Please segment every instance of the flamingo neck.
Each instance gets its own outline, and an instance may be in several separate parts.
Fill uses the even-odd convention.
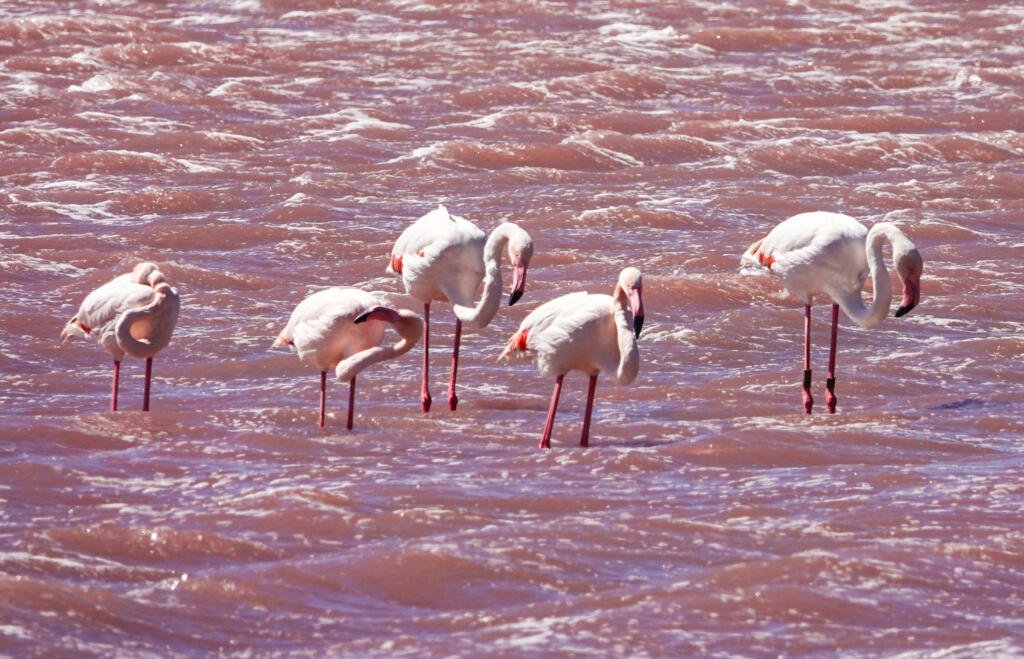
[[[612,310],[616,331],[616,337],[619,350],[619,361],[614,378],[617,384],[624,385],[631,383],[638,375],[640,362],[638,346],[633,325],[633,314],[628,297],[617,283],[613,296]]]
[[[509,240],[509,224],[501,224],[492,231],[485,244],[483,252],[484,264],[483,291],[481,297],[473,307],[454,305],[453,309],[456,316],[464,324],[474,329],[479,329],[485,327],[492,321],[500,306],[503,285],[500,267],[503,253]]]
[[[424,326],[423,320],[410,311],[403,310],[398,312],[401,318],[392,325],[401,338],[392,345],[376,346],[360,351],[338,363],[335,368],[335,372],[339,380],[348,382],[364,369],[376,363],[399,356],[411,350],[423,334]]]
[[[883,244],[887,240],[895,249],[908,239],[891,223],[883,222],[874,225],[868,233],[865,241],[866,255],[873,288],[873,298],[869,306],[865,306],[859,288],[855,291],[835,297],[845,313],[861,327],[872,328],[882,323],[888,313],[893,294],[889,271],[885,264],[883,253]]]
[[[179,295],[169,286],[161,286],[155,290],[152,301],[147,305],[126,311],[118,318],[114,328],[114,333],[118,347],[125,352],[141,358],[151,357],[168,344],[176,321],[180,305]],[[144,320],[148,325],[145,338],[136,338],[132,333],[133,325]]]

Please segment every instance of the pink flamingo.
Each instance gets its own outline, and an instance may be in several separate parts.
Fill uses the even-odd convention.
[[[876,223],[869,231],[855,219],[842,214],[826,212],[811,212],[793,216],[777,225],[765,238],[753,244],[741,258],[741,267],[765,268],[779,277],[787,290],[805,303],[805,336],[803,398],[805,412],[810,414],[812,410],[810,352],[810,324],[812,295],[824,294],[833,301],[831,343],[826,390],[828,412],[835,413],[837,401],[834,391],[839,309],[860,326],[870,328],[878,326],[888,313],[893,293],[889,274],[884,262],[882,250],[884,240],[890,242],[897,274],[903,285],[903,299],[894,316],[902,317],[913,309],[920,301],[920,280],[924,262],[913,243],[892,223]],[[870,276],[874,291],[871,305],[866,307],[861,295],[865,280]]]
[[[430,301],[452,301],[456,321],[452,362],[447,399],[451,410],[455,410],[458,402],[455,389],[461,334],[464,323],[475,330],[489,325],[499,308],[502,285],[500,267],[502,250],[506,249],[513,268],[513,279],[508,305],[516,304],[524,292],[527,269],[533,253],[533,243],[528,233],[515,224],[506,222],[498,225],[488,237],[476,226],[463,218],[451,215],[443,205],[416,221],[403,231],[394,245],[387,271],[401,276],[406,292],[424,303],[424,349],[421,400],[423,412],[429,411],[431,404],[428,382]],[[483,296],[474,304],[474,296],[482,281]]]
[[[156,264],[145,262],[137,264],[132,272],[119,276],[87,295],[75,316],[66,324],[61,333],[62,344],[73,336],[92,338],[113,356],[113,377],[110,410],[117,411],[120,363],[126,353],[146,360],[143,404],[142,411],[149,411],[149,407],[153,357],[169,343],[179,315],[180,301],[178,293],[166,280]]]
[[[580,292],[565,295],[541,305],[527,316],[510,339],[499,359],[532,355],[539,370],[543,375],[556,378],[547,418],[540,444],[540,448],[549,448],[556,410],[564,376],[571,370],[583,371],[589,375],[589,387],[580,445],[586,447],[589,443],[589,431],[598,374],[603,371],[611,374],[618,385],[626,385],[634,381],[639,371],[639,352],[637,342],[644,320],[644,309],[642,299],[642,276],[638,269],[629,266],[621,272],[611,295]]]
[[[381,305],[376,297],[359,289],[334,287],[314,293],[298,304],[284,329],[273,345],[293,345],[301,360],[320,369],[320,401],[318,425],[322,428],[325,424],[326,390],[327,371],[333,368],[339,380],[349,382],[347,429],[352,430],[353,422],[356,375],[372,364],[402,355],[413,347],[423,333],[423,322],[415,313],[405,310],[395,310]],[[391,324],[402,338],[391,346],[381,346],[386,324]]]

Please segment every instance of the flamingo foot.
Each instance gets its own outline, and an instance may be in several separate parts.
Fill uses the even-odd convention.
[[[432,399],[429,393],[425,393],[421,398],[421,404],[423,413],[426,413],[430,411],[432,402]]]
[[[828,378],[826,382],[826,400],[827,408],[829,413],[835,413],[837,405],[837,398],[834,392],[835,384],[835,378]]]
[[[448,395],[448,403],[450,411],[455,411],[457,407],[458,401],[458,396],[453,392]]]
[[[805,414],[812,414],[813,398],[810,391],[810,388],[812,373],[810,369],[806,369],[804,372],[802,396]]]

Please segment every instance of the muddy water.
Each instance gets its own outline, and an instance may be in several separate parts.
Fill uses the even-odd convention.
[[[25,2],[0,6],[1,281],[0,652],[109,654],[306,653],[476,655],[566,652],[643,655],[949,652],[950,657],[1020,653],[1024,635],[1022,279],[1024,9],[1010,2],[387,2]],[[317,376],[288,353],[266,350],[302,296],[329,285],[359,286],[416,309],[385,269],[391,244],[405,225],[442,202],[487,230],[506,219],[528,228],[538,246],[524,298],[481,332],[464,335],[459,411],[418,412],[419,350],[360,375],[355,432],[344,431],[345,387],[332,382],[327,429],[315,428]],[[818,307],[813,321],[816,415],[800,415],[802,308],[772,279],[737,272],[743,249],[788,215],[817,208],[901,225],[926,258],[922,304],[911,314],[870,331],[842,322],[838,374],[839,414],[823,414],[828,308]],[[494,361],[520,320],[540,303],[571,290],[607,292],[625,264],[644,270],[647,322],[641,340],[642,373],[630,388],[599,381],[591,450],[577,450],[586,378],[568,375],[551,452],[536,450],[551,387],[529,364]],[[158,261],[182,294],[182,310],[174,341],[156,360],[152,413],[140,414],[142,366],[129,359],[122,369],[122,413],[105,413],[110,371],[107,354],[83,340],[58,348],[57,335],[86,292],[144,258]],[[432,311],[432,389],[440,403],[455,318],[439,303]]]

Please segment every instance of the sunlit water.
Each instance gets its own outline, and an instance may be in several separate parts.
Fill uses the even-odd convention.
[[[555,652],[627,655],[928,654],[959,657],[1021,653],[1024,630],[1023,265],[1024,7],[988,2],[390,2],[347,8],[341,2],[18,2],[0,7],[1,264],[0,652],[16,655],[65,651],[99,655],[238,653],[509,655]],[[315,428],[318,374],[269,345],[300,298],[327,285],[360,286],[419,311],[385,269],[391,245],[404,226],[442,202],[487,230],[508,219],[530,230],[537,246],[524,298],[481,332],[463,336],[458,412],[442,406],[454,319],[443,303],[432,307],[432,413],[418,411],[420,349],[361,374],[354,432],[344,431],[346,387],[332,382],[327,430]],[[819,305],[813,326],[816,415],[800,415],[802,309],[773,278],[738,273],[741,252],[789,214],[816,209],[843,211],[866,222],[896,221],[926,258],[922,305],[870,332],[844,320],[839,334],[839,414],[823,414],[829,311]],[[567,376],[551,452],[536,449],[552,386],[527,363],[495,360],[521,319],[541,302],[577,289],[608,293],[625,264],[643,269],[647,320],[641,340],[642,374],[629,388],[599,380],[590,450],[577,449],[587,378]],[[156,360],[152,413],[140,413],[142,364],[128,359],[122,368],[121,413],[106,413],[110,368],[108,355],[85,340],[58,347],[58,333],[87,292],[142,259],[156,260],[179,287],[183,307],[173,342]]]

